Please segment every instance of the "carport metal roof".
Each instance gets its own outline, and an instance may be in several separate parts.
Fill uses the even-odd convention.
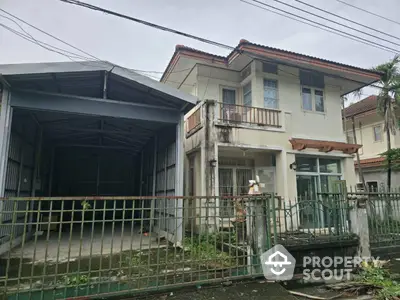
[[[79,146],[99,147],[99,137],[104,148],[119,149],[135,153],[157,132],[166,126],[177,124],[181,115],[189,110],[196,104],[197,98],[164,84],[125,68],[106,62],[95,61],[91,62],[77,62],[44,63],[0,65],[0,82],[8,86],[11,91],[10,106],[22,109],[17,111],[15,117],[33,116],[37,122],[43,125],[45,139],[51,139],[55,146],[58,142],[67,143],[74,143]],[[76,116],[71,119],[72,113]]]
[[[0,76],[10,85],[12,89],[27,89],[45,92],[104,98],[130,102],[136,102],[157,105],[164,105],[168,107],[181,109],[188,106],[192,106],[196,104],[197,98],[191,95],[142,75],[123,67],[115,65],[105,61],[88,61],[83,62],[66,62],[44,63],[10,64],[0,65]],[[134,96],[141,96],[140,100],[131,101]],[[146,97],[142,98],[143,93],[147,93]]]

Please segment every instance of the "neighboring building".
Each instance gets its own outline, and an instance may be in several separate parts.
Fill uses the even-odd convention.
[[[263,192],[272,192],[293,203],[299,199],[317,199],[317,192],[332,192],[339,180],[345,180],[348,186],[357,183],[354,167],[353,154],[362,146],[346,142],[341,119],[341,96],[377,81],[381,74],[372,71],[304,55],[260,45],[241,40],[238,46],[226,57],[207,53],[178,44],[161,81],[197,96],[201,102],[186,115],[186,131],[185,150],[187,157],[186,191],[188,195],[231,196],[246,194],[248,190],[248,180],[259,174]],[[227,199],[218,203],[220,216],[231,216],[235,211]]]
[[[387,150],[387,137],[384,128],[384,118],[377,110],[377,96],[373,95],[351,105],[343,110],[343,117],[347,120],[344,125],[346,129],[348,142],[352,144],[355,140],[354,137],[352,120],[354,119],[354,124],[356,136],[356,142],[364,146],[359,150],[360,158],[360,164],[367,186],[371,189],[381,189],[387,185],[387,172],[384,166],[384,158],[379,155]],[[400,176],[399,172],[392,171],[392,177],[391,184],[394,188],[400,186]],[[399,134],[393,135],[391,132],[391,144],[392,148],[396,148],[400,147],[400,138]],[[361,178],[359,178],[357,161],[355,158],[355,165],[358,183],[358,187],[362,188]]]

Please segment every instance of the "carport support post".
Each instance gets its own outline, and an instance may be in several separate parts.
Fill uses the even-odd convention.
[[[5,186],[6,168],[8,160],[8,151],[10,138],[12,115],[13,110],[10,104],[11,93],[3,84],[3,91],[1,95],[1,100],[0,123],[0,165],[0,196],[5,196]],[[2,202],[0,202],[0,213],[2,210]]]
[[[143,191],[143,165],[144,153],[142,149],[141,154],[140,171],[140,178],[139,195],[142,196],[144,195],[142,195]],[[143,201],[142,199],[141,201]]]
[[[154,138],[154,147],[153,174],[152,191],[152,195],[153,197],[151,201],[150,220],[150,232],[153,232],[154,225],[155,205],[156,188],[157,162],[157,153],[158,141],[157,134]]]
[[[22,182],[22,177],[24,162],[24,148],[22,143],[20,151],[19,164],[20,162],[18,173],[17,191],[17,197],[20,197],[21,186]]]
[[[56,150],[53,146],[51,156],[51,158],[50,170],[49,177],[48,195],[50,198],[52,191],[53,180],[54,170],[55,152],[57,152],[54,150]]]
[[[35,197],[36,193],[36,190],[37,178],[40,166],[41,156],[42,146],[43,132],[43,128],[39,125],[38,139],[36,141],[35,158],[34,163],[34,167],[31,186],[31,197]],[[33,219],[34,201],[31,201],[30,206],[30,210],[31,212],[29,216],[29,226],[28,231],[30,235],[32,232],[33,223],[32,225]]]
[[[176,223],[175,221],[176,226],[175,243],[177,246],[181,246],[183,237],[183,213],[184,205],[183,201],[184,191],[184,187],[183,183],[184,177],[184,115],[185,114],[181,113],[178,123],[176,127],[176,163],[175,167],[176,171],[175,182],[175,196],[177,197],[175,201],[176,215]]]

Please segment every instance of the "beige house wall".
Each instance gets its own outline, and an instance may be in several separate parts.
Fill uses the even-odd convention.
[[[367,116],[355,118],[354,121],[356,136],[358,144],[362,144],[363,146],[360,150],[360,159],[365,159],[377,157],[382,153],[386,151],[387,147],[387,139],[386,134],[384,131],[384,121],[382,116],[375,112],[373,112]],[[391,134],[391,143],[393,148],[400,147],[400,134],[397,129],[396,135]],[[374,126],[380,126],[382,131],[382,137],[381,141],[374,141]],[[346,124],[347,128],[347,133],[350,137],[353,135],[352,122],[350,119]]]
[[[232,88],[236,90],[236,104],[243,104],[242,87],[250,81],[252,85],[252,107],[264,107],[264,91],[263,82],[264,78],[278,79],[278,92],[281,128],[268,128],[248,125],[232,126],[228,128],[218,126],[218,120],[211,120],[215,133],[216,159],[218,159],[218,149],[229,147],[243,149],[254,149],[276,154],[276,193],[286,200],[297,201],[296,171],[290,169],[290,164],[294,162],[296,154],[336,158],[341,158],[343,178],[349,185],[355,185],[357,181],[354,168],[353,156],[336,151],[325,153],[310,149],[295,152],[289,142],[290,138],[303,138],[344,142],[346,139],[341,118],[341,93],[340,82],[335,82],[332,78],[326,79],[326,85],[324,93],[325,112],[304,111],[302,107],[301,85],[298,77],[299,69],[279,65],[278,75],[263,73],[261,62],[251,62],[252,73],[245,80],[241,80],[241,73],[203,65],[197,65],[196,93],[200,100],[211,99],[222,103],[222,88]],[[204,171],[207,162],[203,153],[205,136],[204,127],[186,138],[185,145],[186,154],[196,151],[196,156],[199,161],[196,166],[196,188],[196,192],[202,192],[197,195],[205,195],[206,184]],[[222,131],[229,131],[229,143],[224,142],[222,138]],[[215,114],[218,118],[218,103],[215,108]],[[202,123],[206,120],[203,108]],[[218,194],[218,177],[215,186]]]

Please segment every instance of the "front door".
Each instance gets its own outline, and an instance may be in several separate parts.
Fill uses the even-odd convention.
[[[314,228],[319,222],[319,208],[317,203],[318,181],[318,176],[310,175],[296,175],[297,183],[298,205],[297,209],[299,216],[300,225],[304,228]]]

